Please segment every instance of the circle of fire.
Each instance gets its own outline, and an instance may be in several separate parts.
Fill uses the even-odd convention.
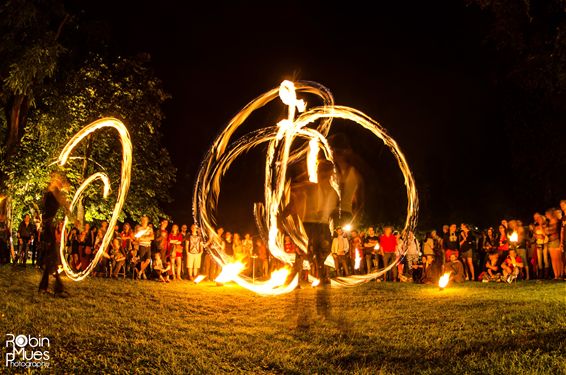
[[[333,154],[326,138],[334,118],[345,119],[368,130],[388,146],[402,171],[407,192],[407,215],[401,236],[406,253],[408,233],[414,231],[417,219],[418,201],[414,178],[403,154],[394,140],[379,123],[358,110],[348,107],[335,105],[330,91],[320,84],[301,81],[297,82],[283,81],[280,86],[261,95],[252,101],[238,113],[216,139],[205,156],[198,174],[193,197],[193,214],[195,222],[200,224],[204,240],[209,242],[210,255],[223,268],[219,278],[222,282],[232,280],[243,287],[260,294],[271,295],[287,293],[295,289],[298,284],[298,274],[285,286],[289,270],[285,268],[272,273],[271,279],[261,283],[251,281],[249,277],[239,274],[246,267],[222,252],[222,242],[215,230],[214,225],[222,177],[236,158],[251,148],[263,143],[268,143],[265,171],[264,203],[255,205],[254,212],[258,229],[267,239],[268,249],[273,256],[290,266],[295,258],[284,251],[284,232],[280,230],[278,220],[282,205],[290,196],[290,182],[287,177],[288,166],[306,158],[310,182],[317,183],[318,154],[321,149],[325,158],[334,164]],[[255,110],[260,108],[279,97],[288,108],[288,116],[276,125],[253,131],[230,143],[233,134]],[[303,252],[307,253],[308,237],[300,220],[285,218],[280,225]],[[384,269],[369,274],[332,278],[331,286],[353,286],[375,279],[397,265],[399,259]],[[306,103],[297,97],[297,92],[313,94],[322,99],[324,105],[306,110]],[[341,196],[335,169],[330,181],[336,193]],[[305,139],[309,142],[295,149],[290,148],[296,138]],[[314,286],[320,281],[312,277]]]
[[[57,161],[59,166],[64,166],[74,148],[86,137],[90,134],[102,128],[108,127],[116,129],[119,134],[122,147],[122,155],[121,176],[120,185],[117,194],[117,200],[106,232],[104,236],[99,249],[94,258],[90,263],[87,268],[79,272],[75,272],[69,265],[66,259],[65,250],[65,241],[61,241],[60,248],[60,254],[63,269],[69,278],[75,281],[81,281],[90,274],[97,264],[110,243],[113,235],[113,229],[117,222],[120,213],[123,207],[130,184],[132,159],[132,145],[129,134],[124,124],[120,121],[114,118],[102,118],[88,125],[73,136],[66,145],[60,155]],[[70,206],[70,211],[72,212],[87,186],[99,179],[103,184],[103,195],[106,199],[110,191],[110,184],[108,176],[102,172],[97,172],[86,179],[79,187],[75,193]],[[63,227],[62,238],[65,238],[65,233],[69,219],[65,215]]]

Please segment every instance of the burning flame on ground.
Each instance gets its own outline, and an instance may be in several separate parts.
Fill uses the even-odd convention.
[[[362,258],[360,255],[360,250],[356,248],[355,251],[355,259],[354,268],[355,270],[359,270],[361,265]]]
[[[446,273],[440,277],[439,282],[439,287],[442,289],[446,287],[449,281],[451,272],[448,272]]]
[[[195,284],[197,284],[201,282],[201,281],[205,279],[206,276],[204,275],[200,275],[196,277],[194,281]]]
[[[222,266],[222,270],[220,274],[216,277],[215,281],[220,283],[224,283],[234,281],[237,276],[245,269],[245,264],[239,262],[230,263]]]
[[[319,284],[320,286],[320,279],[315,279],[311,284],[311,285],[313,288],[318,286]]]
[[[334,100],[329,90],[322,86],[313,82],[297,82],[283,81],[279,87],[261,95],[243,108],[230,122],[214,142],[204,158],[199,171],[193,197],[193,214],[196,222],[200,224],[205,241],[211,240],[211,254],[216,262],[224,267],[232,261],[222,250],[221,241],[214,228],[215,219],[222,178],[236,158],[251,149],[264,143],[268,143],[265,168],[264,203],[256,205],[255,213],[258,226],[266,235],[268,248],[272,255],[287,265],[292,265],[295,259],[284,251],[284,234],[277,224],[281,222],[281,205],[289,199],[289,180],[287,172],[288,167],[306,158],[310,181],[316,181],[318,155],[321,150],[323,157],[334,165],[333,155],[327,139],[332,121],[336,118],[347,120],[364,128],[380,139],[389,147],[403,174],[407,193],[407,215],[403,234],[414,230],[418,208],[418,201],[414,179],[403,154],[396,143],[378,123],[363,113],[353,108],[334,105]],[[288,116],[276,125],[255,130],[232,142],[231,138],[252,113],[278,98],[288,107]],[[294,289],[292,284],[298,283],[298,275],[285,287],[271,288],[269,281],[263,284],[255,284],[247,277],[236,275],[233,280],[247,289],[265,294],[280,294]],[[301,248],[306,246],[308,239],[301,221],[297,218],[286,230],[298,243]],[[367,275],[340,278],[340,286],[358,285],[380,276],[380,272]],[[297,98],[297,92],[314,94],[323,100],[323,106],[307,109],[305,101]],[[337,173],[335,169],[330,181],[339,198],[340,192]],[[309,143],[302,144],[294,149],[291,147],[297,139],[306,139]]]

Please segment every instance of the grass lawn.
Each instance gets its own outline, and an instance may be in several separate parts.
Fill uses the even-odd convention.
[[[114,280],[91,278],[77,283],[64,279],[70,298],[62,299],[37,294],[40,272],[29,268],[25,270],[0,267],[0,332],[40,336],[50,338],[50,372],[63,373],[255,373],[274,373],[297,374],[309,373],[410,374],[566,374],[566,282],[519,282],[515,285],[471,283],[447,288],[444,292],[433,286],[391,283],[372,283],[348,289],[304,288],[285,296],[261,298],[233,284],[218,288],[210,283],[196,285],[185,282],[166,284],[148,281]],[[5,372],[3,351],[0,373]]]

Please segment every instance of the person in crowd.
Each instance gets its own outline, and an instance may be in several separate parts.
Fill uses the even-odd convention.
[[[473,256],[475,249],[476,243],[475,238],[468,225],[462,222],[459,243],[460,248],[461,252],[461,256],[465,263],[467,271],[467,279],[471,281],[475,281],[475,271],[473,261]]]
[[[224,237],[224,227],[218,227],[216,235],[216,241],[212,236],[209,241],[204,245],[205,249],[203,267],[203,274],[206,275],[209,281],[214,281],[218,274],[218,265],[215,260],[213,254],[224,252],[225,247],[226,243]]]
[[[189,280],[193,281],[198,275],[201,264],[202,255],[204,250],[204,245],[196,224],[192,224],[190,230],[190,234],[186,237],[185,244],[185,250],[187,262],[188,276]]]
[[[117,279],[120,272],[125,266],[126,260],[126,255],[122,247],[122,241],[120,237],[115,237],[112,241],[112,272],[113,270],[112,277]]]
[[[445,251],[446,261],[449,261],[452,254],[455,254],[458,259],[459,257],[459,243],[457,231],[457,224],[451,224],[449,228],[449,232],[445,234],[443,240],[443,244]]]
[[[2,213],[0,213],[0,265],[5,264],[9,264],[10,260],[9,237],[9,232],[8,227],[6,221],[6,216]]]
[[[483,282],[493,282],[493,281],[497,282],[501,281],[501,270],[499,258],[499,253],[494,247],[488,254],[487,260],[485,264],[485,272],[483,273],[481,278]]]
[[[412,231],[409,231],[407,237],[407,242],[408,240],[407,247],[406,260],[409,276],[413,277],[413,270],[416,269],[412,266],[418,263],[420,258],[420,254],[419,243]]]
[[[17,235],[19,247],[18,256],[20,262],[25,266],[27,262],[28,253],[31,249],[35,234],[36,231],[35,226],[31,221],[31,216],[28,214],[26,214],[23,221],[20,224],[18,228]],[[35,252],[32,256],[32,262],[34,262]]]
[[[509,283],[510,283],[518,278],[522,269],[524,266],[521,257],[518,256],[515,249],[510,249],[508,255],[504,261],[501,265],[503,272],[503,279]]]
[[[257,257],[258,264],[257,262],[258,268],[258,273],[261,277],[266,278],[269,276],[269,260],[267,247],[261,237],[258,237],[255,242],[255,249],[258,259]]]
[[[425,269],[424,270],[425,275],[427,275],[430,267],[432,267],[433,263],[435,259],[435,244],[432,232],[437,232],[434,231],[430,232],[425,232],[425,238],[423,244],[423,255],[425,260],[424,265]]]
[[[366,235],[363,240],[363,252],[365,263],[365,269],[366,273],[372,272],[373,264],[373,259],[376,253],[376,246],[379,245],[379,238],[375,232],[374,226],[370,226],[367,230]]]
[[[386,226],[384,229],[384,233],[379,239],[380,251],[382,252],[384,261],[384,267],[387,268],[391,266],[396,260],[395,253],[397,246],[397,240],[393,233],[393,228],[390,226]],[[397,271],[396,267],[392,267],[387,273],[389,274],[389,279],[394,282],[397,278]]]
[[[258,260],[255,258],[251,258],[255,256],[253,252],[253,241],[250,233],[245,233],[242,242],[243,261],[248,264],[252,267],[254,267],[254,263]],[[249,276],[252,276],[252,272],[249,272]],[[251,267],[250,269],[249,267],[250,271],[252,271]]]
[[[506,225],[502,224],[500,224],[498,228],[497,247],[497,249],[499,253],[501,259],[505,259],[508,253],[509,249],[509,240]],[[504,224],[507,224],[506,220]]]
[[[529,270],[529,263],[528,252],[527,250],[529,246],[528,239],[528,233],[523,224],[522,220],[516,220],[516,229],[518,240],[516,245],[517,251],[518,256],[520,256],[523,262],[524,267],[525,279],[528,280],[530,279]]]
[[[349,276],[349,271],[348,266],[347,257],[349,250],[349,240],[344,234],[342,227],[337,227],[335,231],[336,235],[333,239],[331,247],[331,253],[334,259],[335,267],[337,275]]]
[[[450,272],[450,281],[457,283],[462,283],[465,279],[465,274],[463,265],[460,261],[455,253],[451,253],[450,258],[450,262],[446,263],[446,272]]]
[[[87,268],[90,263],[92,254],[92,249],[94,244],[94,240],[93,233],[91,230],[89,223],[85,223],[83,231],[79,234],[79,251],[80,263],[77,269],[77,271],[83,270]]]
[[[485,264],[488,256],[491,252],[497,248],[497,238],[493,227],[489,227],[487,230],[483,231],[481,240],[481,244],[479,254],[479,262],[480,266]]]
[[[444,264],[445,260],[445,256],[444,251],[442,244],[442,237],[438,235],[437,231],[436,230],[432,230],[431,232],[431,236],[434,242],[434,247],[433,247],[435,258],[435,260],[441,268]]]
[[[234,255],[234,246],[233,237],[232,233],[227,231],[225,237],[224,241],[225,239],[224,253],[233,259]]]
[[[141,225],[138,232],[134,235],[138,238],[138,252],[137,256],[139,257],[141,263],[139,272],[137,278],[138,280],[143,279],[147,279],[146,273],[146,269],[149,265],[151,260],[151,243],[155,238],[153,229],[149,225],[149,218],[144,215],[141,219]]]
[[[77,271],[80,267],[79,237],[78,229],[75,227],[73,227],[68,235],[67,244],[71,251],[70,250],[71,257],[70,266],[73,270]]]
[[[182,245],[183,239],[183,235],[179,231],[179,227],[177,224],[173,224],[171,232],[168,237],[169,251],[170,260],[172,273],[173,273],[172,278],[174,280],[180,281],[181,279],[182,260],[183,250]]]
[[[566,200],[561,200],[560,203],[560,207],[562,211],[561,232],[561,236],[560,245],[562,253],[562,261],[565,267],[563,269],[563,276],[566,281]]]
[[[153,267],[154,272],[156,273],[159,281],[169,283],[169,276],[168,272],[170,266],[165,267],[161,258],[161,254],[160,252],[156,252],[154,256],[154,263],[155,263]]]
[[[537,262],[537,278],[540,279],[549,277],[549,269],[550,265],[549,258],[548,246],[549,238],[547,234],[547,224],[545,216],[538,213],[534,213],[535,229],[536,248]]]
[[[234,258],[238,261],[243,261],[245,257],[243,246],[243,245],[240,234],[238,233],[234,233],[233,238],[233,246]]]
[[[442,235],[438,237],[440,237],[442,248],[442,263],[443,267],[444,265],[447,261],[447,259],[449,259],[446,254],[446,250],[448,243],[449,240],[450,226],[446,224],[442,226]]]
[[[547,219],[546,234],[548,238],[548,250],[551,260],[552,268],[555,280],[559,280],[563,278],[564,265],[562,261],[562,250],[560,244],[560,237],[561,217],[557,216],[560,215],[556,209],[550,209],[546,211],[545,215]],[[547,279],[550,277],[545,275]]]

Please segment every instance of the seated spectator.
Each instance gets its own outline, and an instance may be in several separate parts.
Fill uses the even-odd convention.
[[[456,283],[460,283],[464,282],[465,278],[464,268],[462,263],[458,259],[456,254],[452,253],[450,256],[450,261],[445,266],[445,271],[450,273],[450,280]]]
[[[495,249],[488,253],[488,259],[485,265],[485,272],[480,275],[480,279],[484,282],[501,282],[501,269],[499,263],[499,252]]]
[[[510,283],[518,278],[524,265],[521,258],[517,254],[516,249],[510,249],[509,254],[503,263],[502,262],[503,276],[504,280]]]
[[[153,268],[158,277],[159,281],[161,282],[165,282],[169,283],[169,277],[168,272],[170,269],[170,265],[166,265],[165,269],[161,258],[161,255],[158,251],[154,256],[154,261]]]

